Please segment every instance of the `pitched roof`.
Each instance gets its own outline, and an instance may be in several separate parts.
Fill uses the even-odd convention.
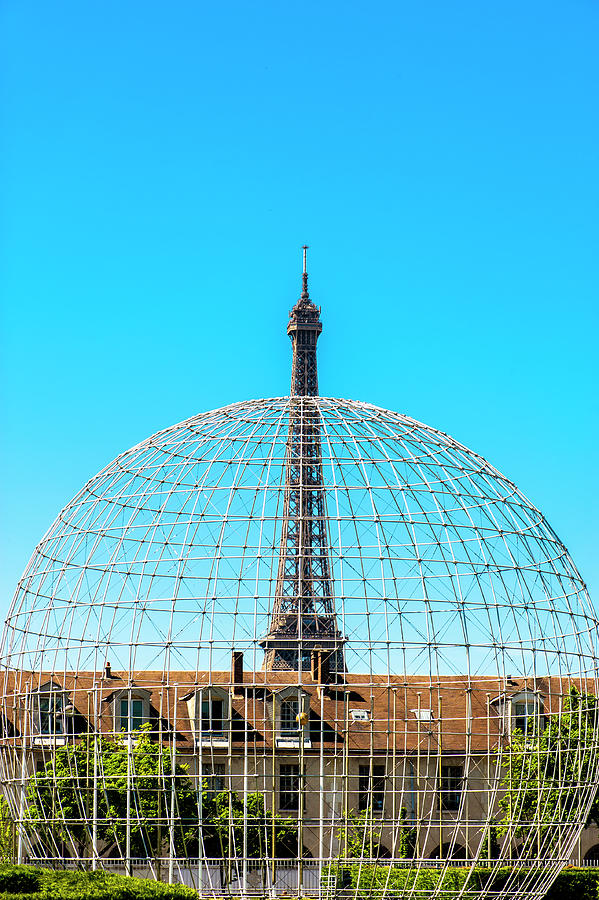
[[[330,751],[347,744],[348,752],[359,754],[370,751],[403,753],[436,752],[440,741],[443,754],[464,755],[469,739],[471,752],[485,754],[498,745],[504,731],[500,700],[527,690],[537,692],[546,715],[559,708],[560,700],[572,685],[593,692],[594,684],[584,685],[580,679],[550,677],[506,682],[494,677],[442,676],[435,678],[347,673],[343,682],[321,687],[310,680],[309,673],[299,673],[304,680],[298,683],[298,672],[244,671],[243,685],[232,685],[229,671],[204,672],[176,671],[166,675],[159,671],[111,672],[108,678],[104,672],[5,672],[3,677],[4,716],[17,732],[22,731],[26,697],[52,682],[56,689],[65,692],[77,715],[76,733],[86,733],[88,721],[106,735],[114,730],[113,700],[130,689],[148,693],[153,732],[168,737],[174,729],[180,750],[192,752],[195,738],[191,699],[196,691],[219,686],[232,690],[231,734],[233,753],[247,741],[258,750],[273,747],[272,697],[294,684],[302,688],[309,703],[309,752],[319,749],[321,740]],[[354,717],[352,710],[363,711]]]

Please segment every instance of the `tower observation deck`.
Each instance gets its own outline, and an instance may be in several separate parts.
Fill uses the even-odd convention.
[[[343,648],[344,640],[337,626],[334,601],[334,590],[328,533],[328,523],[321,451],[321,420],[317,404],[311,399],[318,396],[317,341],[322,329],[320,310],[309,298],[306,253],[308,248],[303,246],[302,294],[291,310],[287,331],[293,344],[290,418],[286,450],[284,504],[274,604],[268,634],[260,642],[265,651],[265,669],[310,670],[316,657],[330,675],[345,672]]]

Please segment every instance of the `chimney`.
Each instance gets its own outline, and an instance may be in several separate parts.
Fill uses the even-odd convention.
[[[244,680],[243,677],[243,652],[232,650],[231,673],[231,678],[233,693],[238,695],[243,687]]]
[[[313,648],[311,656],[311,675],[313,682],[321,685],[329,683],[330,679],[330,672],[331,652],[320,647]]]
[[[333,653],[329,650],[321,650],[321,684],[328,684],[331,680],[331,672],[330,672]]]
[[[319,684],[321,683],[321,666],[322,660],[320,647],[312,648],[311,659],[311,677],[313,682]]]
[[[105,672],[104,674],[106,679],[108,679],[112,678],[111,666],[110,662],[106,662],[105,665]]]

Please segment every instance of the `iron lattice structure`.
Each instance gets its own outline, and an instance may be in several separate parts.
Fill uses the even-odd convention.
[[[265,664],[267,668],[312,669],[312,653],[317,647],[325,654],[328,665],[340,673],[344,670],[342,646],[343,641],[336,624],[328,536],[328,521],[323,475],[319,410],[311,398],[318,396],[317,355],[317,341],[322,329],[319,310],[309,299],[305,248],[304,246],[303,290],[300,298],[291,311],[287,330],[293,345],[290,414],[286,454],[286,468],[282,531],[274,605],[270,630],[262,645],[266,651]]]
[[[1,764],[4,787],[16,824],[18,859],[68,860],[192,883],[206,893],[294,893],[421,897],[446,896],[453,865],[461,865],[469,896],[539,897],[574,850],[595,794],[598,776],[597,627],[585,586],[564,546],[533,504],[488,462],[447,435],[405,416],[363,403],[317,396],[315,348],[320,324],[307,295],[292,310],[290,329],[294,345],[294,388],[290,397],[243,402],[200,415],[158,433],[124,453],[91,479],[63,510],[37,547],[18,587],[5,624],[1,654],[3,671]],[[519,868],[495,882],[498,870],[515,859]]]

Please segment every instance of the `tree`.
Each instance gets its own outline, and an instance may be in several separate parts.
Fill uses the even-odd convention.
[[[414,857],[416,847],[417,831],[415,827],[410,827],[405,824],[407,817],[407,811],[403,806],[400,810],[400,821],[402,824],[399,835],[399,839],[398,854],[400,858],[405,859]]]
[[[204,827],[203,834],[205,855],[209,857],[243,857],[245,848],[248,858],[264,859],[272,856],[273,819],[272,813],[265,811],[264,794],[258,792],[247,793],[247,807],[244,807],[243,797],[237,792],[223,791],[216,795],[207,799],[207,806],[203,810]],[[274,828],[275,852],[276,858],[298,857],[298,831],[296,822],[274,815]]]
[[[345,858],[377,858],[380,854],[382,829],[380,825],[373,827],[372,817],[369,811],[357,812],[351,810],[347,816],[343,825],[338,830],[338,838],[341,856]]]
[[[389,857],[389,851],[382,843],[383,826],[374,819],[369,810],[357,813],[352,810],[349,814],[345,824],[339,829],[337,834],[340,850],[340,855],[345,858],[369,858],[376,859]],[[405,824],[407,817],[407,810],[401,807],[399,817],[400,825],[394,855],[399,858],[413,858],[416,840],[416,829]]]
[[[0,863],[14,862],[15,856],[15,823],[10,812],[10,810],[5,798],[0,796]]]
[[[91,844],[94,803],[94,765],[98,776],[96,803],[97,839],[108,845],[118,844],[124,854],[127,832],[127,798],[129,794],[131,856],[157,856],[162,843],[168,836],[167,826],[171,800],[172,759],[151,737],[148,726],[142,726],[130,748],[123,737],[118,736],[111,740],[99,738],[88,744],[83,741],[57,748],[43,769],[30,778],[27,788],[27,819],[36,829],[47,851],[60,856],[69,845],[80,857]],[[175,765],[175,846],[177,853],[184,853],[188,842],[197,842],[197,797],[186,765]]]
[[[127,838],[127,797],[129,793],[131,856],[147,857],[160,856],[167,850],[171,834],[169,827],[171,805],[174,798],[175,812],[174,836],[175,853],[180,856],[197,856],[200,849],[199,794],[186,765],[176,764],[173,799],[172,757],[151,737],[150,726],[144,725],[137,733],[130,748],[122,737],[69,744],[57,748],[43,769],[32,776],[27,785],[27,819],[37,832],[48,855],[60,856],[69,850],[82,857],[91,848],[94,813],[94,766],[97,774],[96,809],[97,838],[107,849],[117,846],[124,857]],[[243,800],[237,792],[223,791],[215,795],[204,780],[202,787],[202,827],[203,853],[210,858],[243,854],[244,845],[250,858],[265,858],[271,853],[273,816],[265,811],[264,796],[257,792],[248,794],[246,816]],[[297,855],[297,824],[275,815],[275,851],[278,857]]]
[[[498,838],[498,828],[494,825],[489,825],[486,829],[481,847],[480,856],[481,861],[497,860],[500,852],[500,846]]]
[[[563,700],[561,714],[549,716],[543,729],[533,716],[529,721],[526,735],[521,729],[515,729],[511,736],[501,783],[504,793],[498,804],[503,814],[498,823],[498,834],[507,834],[510,830],[517,839],[530,834],[531,824],[537,826],[539,836],[545,834],[551,823],[574,822],[578,813],[580,791],[594,781],[596,776],[596,730],[599,710],[597,698],[572,686]],[[599,798],[596,794],[586,822],[599,823]]]

